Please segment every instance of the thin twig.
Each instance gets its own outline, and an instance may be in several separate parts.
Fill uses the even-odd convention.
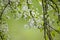
[[[60,31],[55,29],[48,24],[47,25],[58,33],[60,34]]]
[[[30,14],[33,19],[35,27],[36,25],[37,27],[37,23],[33,15],[32,14],[32,10],[30,10]],[[28,0],[27,1],[28,9],[30,9],[29,5],[30,5],[28,2]]]

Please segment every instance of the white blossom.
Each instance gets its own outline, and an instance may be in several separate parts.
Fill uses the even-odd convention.
[[[42,3],[40,2],[39,3],[42,7]]]
[[[32,15],[34,15],[36,13],[32,11]]]
[[[32,4],[32,0],[28,0],[28,3],[31,4]]]
[[[25,5],[23,5],[22,8],[23,11],[25,11],[29,8]]]
[[[29,29],[29,27],[27,24],[25,25],[24,26],[25,29]]]

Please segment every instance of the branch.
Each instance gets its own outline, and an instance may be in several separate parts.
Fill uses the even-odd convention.
[[[54,8],[54,6],[49,3],[48,4],[57,12],[56,8]]]
[[[50,26],[48,29],[47,27],[47,33],[49,40],[53,40],[52,37],[50,30]]]
[[[59,14],[59,9],[56,3],[52,0],[49,0],[56,6],[57,10],[58,14]]]
[[[2,11],[0,16],[2,16],[2,15],[4,11],[10,3],[10,0],[8,0],[8,3],[7,3]]]
[[[58,21],[60,21],[60,14],[59,14],[59,9],[57,5],[53,0],[50,0],[56,7],[55,9],[58,9],[56,10],[58,12]],[[51,7],[52,7],[52,6]],[[59,22],[58,23],[59,23]]]
[[[0,21],[2,18],[3,13],[7,7],[10,3],[10,0],[8,0],[8,2],[5,6],[0,15]]]
[[[36,20],[35,20],[33,15],[32,14],[32,10],[30,10],[30,14],[33,19],[35,27],[36,25],[37,27],[37,23]],[[30,9],[29,5],[30,5],[28,2],[28,0],[27,1],[28,9]]]
[[[47,0],[42,0],[42,4],[43,10],[43,17],[44,25],[43,23],[44,27],[44,39],[46,40],[46,39],[47,27],[46,22],[47,24],[47,18],[44,16],[47,15],[47,8],[48,10]]]
[[[58,33],[60,34],[60,31],[55,29],[48,24],[47,25]]]

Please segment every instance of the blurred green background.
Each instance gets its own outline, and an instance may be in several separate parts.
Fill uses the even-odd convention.
[[[17,21],[13,19],[7,20],[6,21],[8,24],[9,28],[9,32],[8,32],[10,40],[44,40],[43,31],[41,31],[38,29],[31,28],[29,29],[25,29],[24,26],[27,22],[28,21],[22,18],[21,19]],[[59,37],[60,39],[60,35],[58,34],[57,33],[55,38],[54,36],[54,40],[60,40]]]

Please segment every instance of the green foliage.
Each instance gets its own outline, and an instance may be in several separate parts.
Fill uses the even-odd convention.
[[[59,6],[60,3],[58,1],[60,0],[0,0],[0,23],[0,27],[3,27],[1,25],[4,23],[1,23],[5,20],[11,20],[9,19],[13,20],[13,19],[18,21],[19,20],[22,18],[24,18],[26,21],[28,18],[28,23],[26,25],[30,28],[36,28],[40,30],[41,31],[45,30],[44,31],[44,34],[45,40],[48,39],[46,40],[50,39],[48,40],[53,40],[52,36],[55,36],[55,32],[59,33],[60,35],[60,7],[59,9],[60,5]],[[0,38],[2,33],[3,32],[0,32]],[[5,37],[4,35],[3,37]],[[5,24],[6,24],[6,23],[5,22]],[[4,33],[5,33],[5,32],[4,31]],[[52,34],[52,35],[51,36],[51,34]],[[2,39],[3,39],[3,38],[2,37]],[[5,39],[4,38],[4,40],[5,40]]]

